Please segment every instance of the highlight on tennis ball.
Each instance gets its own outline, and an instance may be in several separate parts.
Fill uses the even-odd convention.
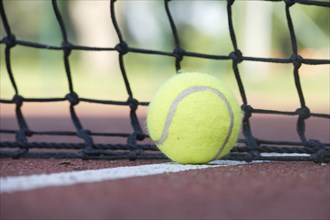
[[[147,118],[147,127],[150,137],[155,143],[162,153],[172,160],[184,164],[203,164],[221,158],[231,151],[237,140],[241,125],[241,111],[238,103],[231,91],[220,81],[216,78],[208,74],[192,72],[186,72],[177,74],[164,83],[161,88],[157,91],[149,106]]]

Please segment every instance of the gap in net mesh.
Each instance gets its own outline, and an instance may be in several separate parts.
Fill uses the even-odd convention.
[[[76,45],[82,45],[90,47],[94,47],[109,48],[113,47],[118,41],[113,25],[111,25],[111,18],[109,14],[110,1],[68,1],[63,9],[64,14],[63,15],[65,19],[68,31],[72,32],[69,36],[71,42]],[[113,63],[111,59],[109,59],[109,62]],[[119,17],[119,21],[123,20]],[[97,55],[97,53],[91,53]]]
[[[329,121],[323,120],[322,118],[316,117],[312,117],[306,121],[306,135],[308,139],[318,140],[322,142],[323,143],[328,143],[328,147],[329,146],[330,141],[330,130]],[[318,127],[318,129],[312,129],[316,127]]]
[[[300,69],[301,83],[304,90],[304,94],[306,102],[311,111],[325,114],[329,114],[330,104],[329,102],[330,98],[330,89],[329,85],[330,79],[330,66],[328,65],[317,66],[311,65],[302,65]],[[322,57],[326,56],[330,56],[330,52],[321,50],[320,52],[316,52],[312,50],[307,50],[303,52],[304,57],[309,57],[313,58],[313,56]]]
[[[243,55],[248,57],[271,58],[286,58],[292,56],[292,51],[290,43],[290,34],[288,28],[282,28],[287,26],[285,10],[285,4],[282,2],[256,1],[239,1],[232,7],[233,13],[241,15],[233,17],[234,26],[238,26],[243,25],[243,28],[237,30],[237,42]],[[250,18],[246,20],[246,16]],[[270,63],[264,63],[267,65]]]
[[[272,110],[283,111],[294,111],[301,106],[300,105],[299,98],[295,86],[294,77],[292,73],[292,68],[291,64],[274,64],[255,62],[244,61],[241,66],[241,76],[244,83],[244,87],[248,97],[248,101],[251,106],[256,109]]]
[[[19,39],[24,39],[25,41],[42,43],[44,44],[57,45],[61,43],[61,33],[55,17],[54,12],[51,6],[51,1],[20,1],[17,5],[17,1],[4,1],[5,9],[12,13],[7,13],[8,20],[10,20],[12,24],[15,24],[13,30],[12,30]],[[47,19],[36,19],[36,17],[41,18],[47,16]],[[1,31],[1,34],[5,34],[5,32]],[[3,26],[1,23],[1,27]]]
[[[161,1],[123,1],[125,2],[118,1],[116,4],[116,9],[118,21],[121,26],[121,30],[124,38],[126,42],[133,48],[137,48],[149,50],[169,51],[173,50],[172,45],[172,34],[164,8],[164,3]]]
[[[283,115],[272,115],[258,114],[254,114],[251,120],[251,124],[254,137],[263,140],[279,141],[294,142],[301,142],[297,133],[296,128],[297,120],[297,116]]]
[[[115,52],[111,51],[87,51],[78,50],[71,53],[70,62],[71,61],[70,65],[72,74],[74,90],[78,94],[80,98],[96,99],[101,100],[111,100],[118,101],[127,99],[128,95],[126,91],[125,84],[119,68],[118,61],[118,56]]]
[[[295,29],[298,41],[299,52],[301,53],[307,50],[317,51],[320,50],[327,50],[328,56],[329,58],[329,51],[322,42],[325,41],[329,41],[329,35],[330,31],[329,22],[330,19],[329,8],[323,7],[318,7],[317,13],[311,6],[298,4],[291,8],[292,19],[295,25]],[[315,57],[315,59],[319,59],[327,56],[318,56],[320,57]],[[306,56],[306,58],[314,58],[312,57]]]
[[[171,12],[177,28],[178,35],[180,39],[181,47],[190,52],[204,53],[217,55],[220,54],[228,54],[232,51],[232,47],[227,24],[228,22],[226,11],[226,1],[208,1],[206,5],[204,1],[198,0],[200,1],[173,1],[170,5]]]
[[[63,55],[62,51],[39,49],[28,47],[18,46],[13,49],[11,54],[12,60],[13,75],[16,81],[20,94],[25,98],[63,98],[68,92],[68,86],[63,61]],[[6,91],[10,86],[10,83],[5,86]],[[7,98],[12,98],[12,96]],[[6,96],[6,92],[4,90]]]
[[[171,57],[167,57],[135,53],[125,55],[125,66],[128,78],[130,83],[130,87],[135,98],[142,102],[149,101],[154,97],[154,95],[160,86],[168,79],[175,74],[175,68],[173,67],[174,59]]]

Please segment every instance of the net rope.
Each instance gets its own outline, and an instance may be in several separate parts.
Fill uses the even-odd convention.
[[[123,36],[116,17],[116,0],[110,1],[110,11],[111,19],[119,40],[118,44],[113,47],[91,47],[72,44],[68,38],[65,22],[56,0],[52,0],[52,7],[61,31],[62,42],[60,46],[49,45],[17,39],[11,29],[10,22],[7,18],[5,8],[1,0],[0,5],[1,22],[5,31],[5,37],[0,40],[0,44],[4,44],[4,52],[0,54],[5,56],[6,69],[15,94],[12,99],[0,99],[0,105],[15,105],[16,120],[19,126],[19,130],[1,129],[0,133],[16,135],[16,141],[11,142],[0,140],[0,157],[66,158],[99,159],[165,159],[164,155],[159,152],[155,145],[140,143],[149,137],[143,131],[137,112],[138,106],[148,106],[150,102],[141,102],[133,94],[124,63],[125,55],[129,53],[148,54],[159,56],[174,57],[176,70],[181,70],[181,61],[186,57],[191,57],[218,60],[225,60],[232,63],[232,70],[237,83],[242,101],[241,109],[244,113],[242,130],[243,136],[225,159],[250,161],[257,160],[291,160],[325,162],[330,162],[330,143],[324,143],[319,140],[310,139],[306,138],[306,120],[313,117],[329,121],[330,115],[311,112],[306,102],[300,79],[299,70],[302,65],[330,65],[330,59],[310,59],[302,57],[299,52],[291,10],[297,4],[308,5],[316,7],[330,7],[330,2],[305,0],[264,0],[274,2],[282,2],[285,6],[287,25],[290,36],[292,55],[288,58],[272,58],[244,56],[240,50],[237,42],[232,10],[235,0],[227,0],[228,27],[232,46],[232,52],[226,55],[214,55],[184,50],[181,44],[176,25],[170,10],[171,0],[164,0],[164,8],[170,25],[174,43],[172,52],[135,48],[128,45]],[[55,50],[63,52],[63,60],[68,86],[68,92],[65,97],[55,98],[27,98],[20,93],[12,66],[11,52],[13,48],[22,46],[44,50]],[[241,77],[239,64],[245,61],[255,61],[267,63],[273,63],[292,64],[294,81],[300,104],[296,111],[281,111],[269,109],[257,109],[250,105],[245,90],[244,83]],[[122,77],[124,81],[128,99],[121,101],[93,99],[81,97],[76,93],[71,71],[70,60],[72,52],[77,50],[82,51],[111,51],[118,54],[118,60]],[[75,108],[82,102],[109,105],[128,106],[130,110],[128,119],[131,123],[132,133],[118,133],[94,132],[83,126]],[[72,122],[76,128],[72,131],[39,131],[31,130],[22,111],[24,103],[37,103],[40,102],[46,103],[55,102],[70,102],[69,110]],[[296,131],[299,136],[300,141],[276,141],[259,139],[253,135],[253,130],[250,122],[253,115],[284,115],[297,117]],[[83,143],[30,142],[29,138],[36,135],[79,137]],[[96,144],[93,137],[97,136],[118,137],[126,138],[127,144]],[[268,156],[261,153],[279,153],[278,156]],[[50,149],[53,151],[37,151],[42,149]],[[73,151],[63,151],[69,149]],[[305,155],[296,155],[296,153]]]

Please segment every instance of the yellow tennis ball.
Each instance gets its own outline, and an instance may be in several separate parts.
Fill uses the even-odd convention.
[[[150,136],[160,150],[169,158],[174,161],[184,164],[202,164],[214,160],[219,159],[228,153],[233,147],[237,140],[241,124],[241,111],[237,101],[229,89],[220,81],[211,75],[199,73],[179,73],[167,81],[157,92],[149,106],[147,118],[147,127]]]

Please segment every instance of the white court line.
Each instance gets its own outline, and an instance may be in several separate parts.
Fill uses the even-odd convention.
[[[302,157],[306,157],[310,156],[309,154],[301,153],[262,153],[259,155],[263,156],[274,157],[276,156],[281,157],[281,156],[284,157],[282,156],[289,157],[294,157],[298,156]]]
[[[127,178],[132,177],[137,177],[168,173],[173,173],[190,170],[203,169],[214,167],[248,164],[247,162],[241,161],[219,160],[215,160],[206,165],[183,165],[171,162],[170,163],[156,164],[110,168],[102,169],[67,172],[26,176],[22,176],[4,177],[0,178],[0,193],[6,193],[36,189],[54,186],[61,186],[72,185],[82,183],[88,183]],[[260,155],[267,156],[308,156],[308,154],[287,154],[267,153],[263,153]],[[269,162],[271,161],[254,161],[250,163],[260,163]]]
[[[175,163],[152,164],[148,165],[131,166],[111,168],[103,169],[56,173],[26,176],[22,176],[6,177],[0,178],[0,193],[5,193],[29,190],[55,186],[64,186],[82,183],[88,183],[133,177],[138,177],[145,176],[168,173],[173,173],[190,170],[202,169],[214,167],[236,165],[247,164],[246,162],[238,161],[219,160],[217,161],[213,161],[206,165],[183,165]]]

